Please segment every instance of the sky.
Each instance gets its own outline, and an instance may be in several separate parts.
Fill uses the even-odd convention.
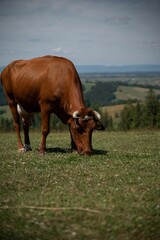
[[[50,55],[62,56],[68,58],[77,65],[97,65],[116,66],[138,64],[160,64],[160,0],[44,0],[0,0],[0,66],[4,66],[14,60],[21,59],[28,59],[39,56]]]

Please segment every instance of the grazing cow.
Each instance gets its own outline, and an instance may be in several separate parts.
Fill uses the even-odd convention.
[[[43,154],[46,150],[46,138],[50,130],[49,124],[50,114],[53,112],[61,119],[63,123],[68,124],[71,137],[71,149],[76,151],[80,154],[90,155],[92,151],[92,146],[91,141],[93,129],[104,130],[104,127],[100,121],[100,114],[93,110],[85,107],[80,79],[76,70],[72,62],[64,58],[51,56],[45,56],[43,57],[36,58],[29,60],[18,60],[11,63],[2,71],[1,76],[2,85],[3,85],[8,103],[13,116],[15,130],[18,138],[18,151],[26,151],[31,150],[29,136],[29,126],[35,112],[41,112],[41,120],[42,138],[39,151]],[[22,143],[20,132],[20,116],[22,119],[24,134],[24,146]]]

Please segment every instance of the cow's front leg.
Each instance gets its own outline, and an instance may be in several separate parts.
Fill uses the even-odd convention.
[[[69,128],[71,139],[71,150],[70,148],[71,152],[77,151],[77,148],[74,140],[72,135],[71,126],[69,126]]]
[[[49,123],[50,119],[50,112],[44,108],[44,110],[42,107],[41,112],[41,117],[42,125],[41,123],[42,134],[42,138],[41,142],[40,149],[39,148],[40,153],[44,154],[46,150],[46,140],[48,133],[49,135],[50,127]]]

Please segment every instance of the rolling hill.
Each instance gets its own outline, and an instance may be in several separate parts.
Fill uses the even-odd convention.
[[[76,70],[77,68],[78,73],[136,73],[143,73],[156,72],[160,72],[160,65],[152,64],[145,65],[146,64],[142,65],[129,65],[115,66],[97,65],[76,65]],[[4,67],[5,66],[0,66],[0,73]]]
[[[150,65],[130,65],[118,66],[114,66],[96,65],[77,65],[76,67],[78,72],[81,73],[130,73],[137,72],[135,73],[150,72],[160,72],[160,65],[154,65],[148,64]]]

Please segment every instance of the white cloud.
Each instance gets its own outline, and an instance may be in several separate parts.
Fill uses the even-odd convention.
[[[58,53],[64,52],[63,51],[61,47],[57,47],[53,49],[53,52]]]

